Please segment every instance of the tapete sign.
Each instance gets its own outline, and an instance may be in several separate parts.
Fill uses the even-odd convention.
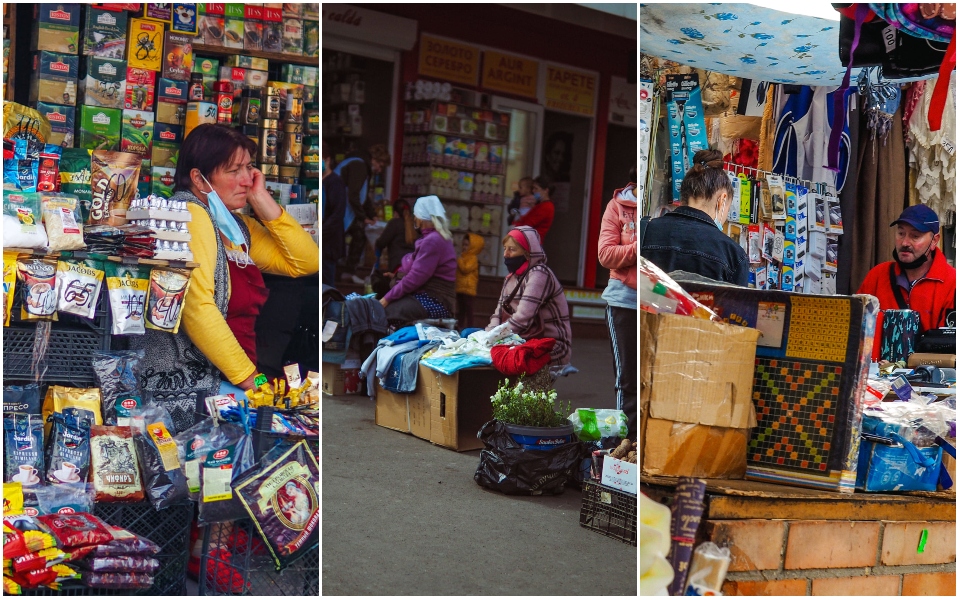
[[[545,108],[553,110],[557,110],[589,116],[593,116],[595,112],[595,100],[597,84],[597,79],[596,75],[554,65],[548,65],[545,98]]]

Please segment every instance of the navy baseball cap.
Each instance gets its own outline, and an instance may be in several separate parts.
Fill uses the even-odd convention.
[[[940,227],[938,215],[931,209],[923,204],[917,204],[909,207],[903,211],[898,219],[891,224],[891,227],[899,223],[904,223],[912,226],[921,232],[926,232],[939,233]]]

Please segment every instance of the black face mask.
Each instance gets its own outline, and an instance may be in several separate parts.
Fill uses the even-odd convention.
[[[526,263],[528,259],[522,255],[511,257],[504,257],[504,263],[505,265],[511,273],[514,273],[522,267]]]
[[[932,260],[936,252],[936,248],[934,248],[932,253],[930,249],[917,259],[909,263],[904,263],[899,257],[899,253],[895,247],[893,254],[894,259],[903,271],[917,269],[926,263],[928,259]],[[930,252],[929,256],[928,256],[927,252]]]

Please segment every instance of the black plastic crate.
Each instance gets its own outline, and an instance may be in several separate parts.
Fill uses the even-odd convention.
[[[154,576],[154,586],[145,590],[115,590],[88,588],[81,583],[69,582],[59,592],[44,588],[23,590],[23,595],[40,596],[81,596],[124,595],[169,596],[186,595],[186,579],[191,521],[193,516],[193,502],[177,504],[161,511],[155,511],[148,502],[132,503],[97,503],[93,512],[104,521],[115,526],[120,527],[147,538],[160,546],[160,552],[153,557],[160,561],[160,567]]]
[[[637,545],[637,496],[597,483],[588,481],[584,483],[580,516],[580,525],[602,534],[635,546]]]
[[[65,384],[80,387],[88,387],[96,384],[96,380],[92,365],[94,351],[110,349],[110,338],[87,328],[68,328],[54,323],[51,328],[49,343],[41,367],[46,366],[47,370],[41,381]],[[3,328],[3,378],[5,382],[34,380],[32,365],[33,359],[33,347],[37,329],[35,323]]]
[[[320,592],[319,578],[319,544],[281,572],[277,572],[274,561],[251,519],[243,519],[232,523],[214,524],[203,528],[203,546],[199,586],[199,595],[311,596],[318,596]]]

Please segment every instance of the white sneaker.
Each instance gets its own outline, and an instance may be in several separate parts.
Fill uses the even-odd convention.
[[[355,275],[351,275],[351,279],[353,283],[359,285],[363,285],[365,284],[365,280]]]

